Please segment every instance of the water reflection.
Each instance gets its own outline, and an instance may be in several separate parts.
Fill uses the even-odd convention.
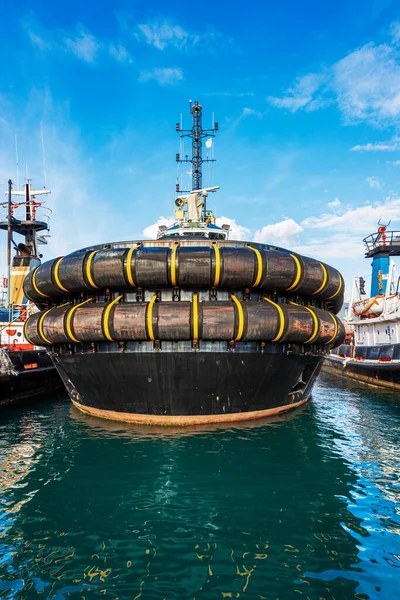
[[[329,442],[328,431],[334,432],[334,443],[339,453],[347,460],[357,477],[356,483],[352,488],[348,502],[348,508],[360,521],[362,528],[348,531],[357,542],[360,574],[358,575],[359,587],[369,597],[396,597],[396,583],[400,578],[400,524],[399,515],[400,483],[399,476],[400,458],[398,450],[400,438],[400,402],[398,396],[393,392],[364,387],[358,383],[342,382],[333,376],[327,376],[321,382],[319,388],[319,402],[314,403],[323,438]],[[343,575],[333,571],[324,573],[318,573],[318,577],[328,580]],[[339,386],[332,392],[332,385]]]
[[[0,598],[388,598],[399,565],[399,515],[395,512],[395,499],[398,497],[399,459],[394,452],[400,441],[400,431],[393,422],[398,406],[357,389],[334,388],[330,379],[322,380],[313,403],[301,410],[266,421],[225,429],[218,425],[191,431],[135,428],[82,415],[63,400],[40,405],[37,411],[26,414],[20,408],[9,414],[8,421],[0,427],[1,472],[10,474],[14,484],[7,487],[8,475],[1,478]]]

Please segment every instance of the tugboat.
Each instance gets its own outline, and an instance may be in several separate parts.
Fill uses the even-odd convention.
[[[7,300],[0,309],[0,406],[28,399],[62,387],[62,382],[45,348],[36,345],[27,340],[24,334],[24,326],[27,318],[34,308],[33,304],[29,303],[23,291],[23,283],[30,270],[40,266],[40,257],[38,251],[38,244],[46,242],[46,238],[38,232],[48,232],[48,221],[37,219],[37,212],[44,209],[41,202],[36,201],[36,196],[51,193],[47,189],[33,190],[29,181],[25,183],[23,190],[13,190],[11,179],[8,183],[8,201],[2,205],[7,208],[7,218],[0,221],[0,229],[8,231],[8,278],[2,278],[3,288],[6,288]],[[13,240],[13,232],[23,236],[24,242],[17,245]],[[11,200],[13,195],[24,199],[20,202]],[[11,248],[14,244],[15,254],[11,263]],[[21,209],[25,212],[20,219],[16,217]]]
[[[178,183],[174,225],[160,227],[156,240],[116,242],[85,248],[43,264],[30,273],[24,283],[25,293],[41,310],[30,317],[25,324],[25,334],[31,344],[46,344],[74,405],[85,413],[109,419],[148,424],[181,426],[217,422],[231,422],[261,418],[300,406],[308,400],[327,351],[344,340],[344,326],[336,315],[343,303],[343,280],[339,272],[326,264],[271,245],[229,240],[229,225],[218,226],[206,200],[218,187],[202,187],[202,164],[210,159],[202,157],[202,141],[214,136],[218,128],[217,122],[209,129],[202,128],[202,107],[196,101],[191,106],[192,128],[187,130],[176,127],[181,136],[191,138],[192,157],[176,155],[177,162],[190,162],[192,167],[192,190],[180,191]]]
[[[346,321],[347,336],[346,343],[341,345],[326,358],[325,368],[333,372],[376,386],[400,390],[400,299],[399,286],[400,280],[397,274],[395,263],[391,257],[400,256],[400,231],[387,231],[388,225],[379,224],[377,232],[363,239],[366,249],[365,258],[372,258],[372,268],[370,292],[369,297],[365,291],[365,279],[359,276],[354,279],[350,303]]]

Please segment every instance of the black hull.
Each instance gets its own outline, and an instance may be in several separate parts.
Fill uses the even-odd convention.
[[[47,354],[45,350],[23,350],[19,351],[10,351],[7,354],[12,364],[12,368],[15,374],[7,373],[0,373],[0,406],[8,405],[26,401],[43,395],[47,393],[62,389],[62,381],[50,358]]]
[[[289,409],[307,400],[323,360],[323,355],[238,352],[108,352],[61,354],[52,356],[75,405],[85,412],[107,418],[134,422],[182,425],[209,422],[232,421],[262,417]]]
[[[394,390],[400,390],[400,361],[397,357],[399,353],[400,344],[389,346],[382,348],[372,348],[368,354],[368,347],[362,348],[363,354],[356,357],[351,358],[342,352],[329,355],[326,359],[324,367],[327,371],[371,385]],[[370,356],[376,355],[380,351],[386,355],[379,358],[364,358],[363,355]],[[394,359],[388,356],[388,352],[396,356]],[[344,349],[341,346],[339,350]]]

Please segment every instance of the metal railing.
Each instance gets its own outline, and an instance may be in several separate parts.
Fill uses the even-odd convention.
[[[45,222],[48,226],[52,211],[49,207],[45,206],[36,206],[32,213],[32,217],[36,218],[31,220],[33,220]],[[20,221],[25,222],[25,204],[24,204],[14,209],[12,216]],[[8,218],[8,213],[0,210],[0,221],[6,222]]]
[[[385,247],[385,246],[398,247],[400,252],[400,231],[387,231],[383,233],[377,232],[366,237],[363,240],[368,253],[378,248]]]

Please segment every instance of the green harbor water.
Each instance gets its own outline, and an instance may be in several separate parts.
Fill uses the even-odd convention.
[[[63,395],[23,407],[9,408],[0,412],[0,599],[50,598],[143,600],[162,599],[334,599],[400,598],[400,401],[397,395],[323,376],[317,385],[312,403],[292,413],[272,420],[226,428],[202,428],[184,431],[154,430],[104,422],[80,414]]]

